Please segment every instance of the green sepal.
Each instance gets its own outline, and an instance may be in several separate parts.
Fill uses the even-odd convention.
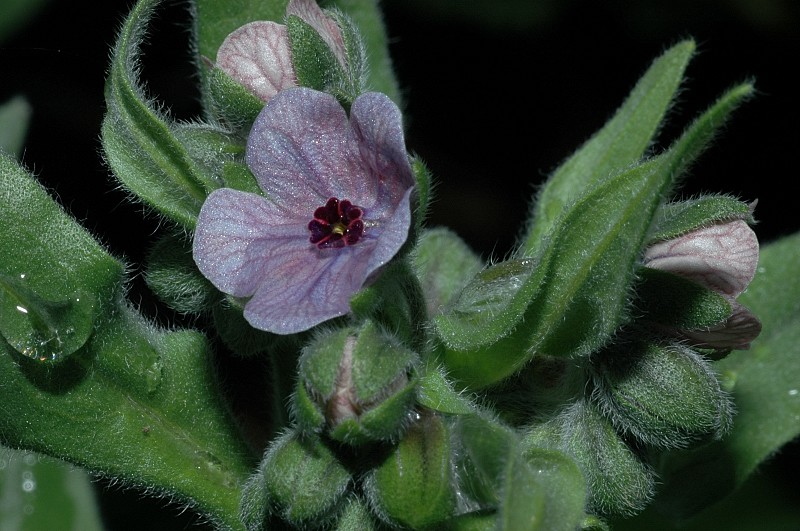
[[[331,528],[334,531],[377,531],[382,528],[376,520],[371,511],[367,503],[363,500],[355,496],[351,496],[344,504],[336,522]]]
[[[589,494],[588,511],[602,515],[632,515],[642,510],[650,500],[655,490],[655,475],[651,467],[643,461],[620,437],[609,420],[605,418],[593,403],[579,399],[554,417],[534,424],[526,433],[523,444],[527,453],[535,452],[539,449],[555,449],[570,455],[577,463],[587,482]]]
[[[297,16],[291,15],[287,17],[286,24],[290,46],[293,66],[299,86],[306,87],[325,92],[333,92],[340,86],[345,75],[342,66],[328,45],[314,28]]]
[[[264,102],[240,83],[232,78],[220,68],[215,67],[210,70],[209,79],[208,95],[211,107],[211,113],[222,123],[234,130],[246,133],[264,106]]]
[[[438,412],[453,415],[461,415],[475,413],[475,405],[462,394],[455,391],[451,382],[446,376],[445,372],[442,368],[429,365],[421,371],[417,391],[417,404]]]
[[[221,297],[218,291],[198,270],[192,256],[191,244],[183,237],[171,234],[167,234],[158,239],[148,253],[145,280],[148,286],[159,299],[171,308],[180,313],[198,313],[208,309],[214,304],[219,302]]]
[[[652,142],[682,80],[685,69],[695,50],[695,43],[691,40],[686,40],[672,47],[655,60],[612,119],[555,171],[538,195],[519,252],[535,257],[539,248],[544,245],[546,235],[553,230],[557,221],[572,202],[579,198],[584,190],[638,161]]]
[[[450,459],[451,454],[450,431],[449,426],[440,416],[433,414],[423,414],[421,418],[411,425],[393,451],[373,472],[366,482],[366,489],[382,517],[390,522],[415,529],[434,528],[453,514],[456,504],[453,472]]]
[[[492,510],[482,510],[480,511],[474,511],[467,513],[461,514],[450,519],[440,527],[448,531],[492,531],[496,530],[497,524],[497,520],[496,511]]]
[[[738,219],[742,219],[750,223],[754,222],[750,205],[731,197],[720,195],[709,195],[685,201],[667,203],[662,206],[657,215],[653,225],[654,229],[648,238],[650,243],[672,239],[697,229],[718,223]]]
[[[363,45],[365,51],[357,53],[365,58],[366,65],[361,67],[356,63],[352,63],[349,68],[352,74],[363,74],[366,79],[362,84],[365,90],[371,90],[383,93],[390,97],[399,107],[403,108],[401,91],[393,69],[391,54],[389,53],[387,32],[381,5],[373,0],[334,0],[326,5],[340,9],[352,21],[347,24],[339,24],[342,30],[349,61],[352,60],[354,47],[348,34],[348,25],[352,24],[358,31],[359,45]],[[336,18],[335,12],[328,11]]]
[[[326,10],[326,15],[330,17],[340,29],[344,45],[347,67],[344,71],[336,90],[342,100],[351,102],[359,95],[367,90],[369,72],[367,52],[360,32],[353,19],[338,9]]]
[[[638,280],[635,287],[636,298],[634,302],[637,312],[637,318],[675,329],[697,330],[707,328],[722,322],[732,314],[731,304],[720,294],[692,281],[671,273],[641,266],[638,270]]]
[[[460,416],[456,425],[458,437],[462,449],[458,466],[461,491],[481,507],[496,508],[495,529],[508,530],[523,529],[563,531],[574,530],[583,517],[587,494],[585,480],[577,464],[565,454],[558,451],[526,447],[514,431],[498,422],[481,415]]]
[[[416,183],[416,192],[414,196],[414,208],[413,217],[414,223],[412,236],[420,234],[424,231],[424,223],[426,219],[432,195],[433,178],[431,173],[424,161],[418,156],[414,155],[410,155],[410,162]]]
[[[557,226],[541,259],[514,259],[494,265],[478,275],[462,292],[450,312],[435,318],[438,332],[448,348],[443,361],[454,377],[474,388],[489,385],[509,376],[523,367],[536,352],[557,356],[585,356],[602,345],[625,319],[629,291],[647,227],[670,181],[671,173],[666,159],[657,158],[615,176],[589,192],[569,210],[565,217]]]
[[[206,173],[206,164],[193,159],[192,153],[198,153],[197,146],[187,147],[177,138],[176,128],[146,95],[139,83],[139,48],[145,36],[146,27],[159,0],[141,0],[136,4],[124,24],[114,47],[105,92],[107,111],[102,124],[101,138],[106,160],[116,176],[124,186],[146,204],[184,228],[193,229],[201,206],[209,192],[218,185],[213,177]]]
[[[289,431],[273,442],[267,451],[255,477],[250,479],[249,488],[253,490],[248,497],[247,512],[249,521],[257,521],[259,515],[267,513],[258,504],[260,494],[266,498],[270,510],[292,525],[306,526],[312,523],[318,525],[333,517],[337,512],[352,480],[350,473],[326,444],[316,436],[303,436]]]
[[[244,162],[235,160],[225,162],[222,169],[223,180],[225,187],[260,195],[264,195],[254,175]]]
[[[634,343],[610,350],[594,357],[592,363],[595,386],[594,398],[605,415],[609,417],[620,432],[634,437],[645,444],[661,448],[682,448],[694,443],[720,439],[731,427],[733,420],[733,406],[729,395],[722,390],[710,363],[690,348],[677,344]]]

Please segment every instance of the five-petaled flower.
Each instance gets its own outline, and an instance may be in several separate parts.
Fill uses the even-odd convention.
[[[287,26],[270,21],[253,21],[239,28],[227,36],[218,50],[216,66],[247,88],[260,99],[266,102],[283,89],[298,86],[293,65]],[[334,20],[326,16],[314,0],[290,0],[286,10],[286,16],[296,16],[315,30],[327,45],[342,67],[346,69],[346,55],[345,46],[341,31]]]
[[[209,195],[199,214],[193,249],[194,258],[201,272],[220,290],[235,297],[249,298],[244,307],[244,316],[253,327],[283,335],[303,331],[331,318],[348,314],[350,297],[363,286],[396,254],[407,238],[411,222],[411,198],[415,182],[405,147],[400,110],[386,95],[366,92],[354,100],[349,116],[332,95],[304,88],[294,88],[281,91],[267,104],[254,123],[247,145],[246,161],[263,191],[263,196],[222,187]]]
[[[755,275],[759,253],[759,245],[755,233],[744,220],[737,219],[700,228],[676,238],[656,243],[647,249],[643,261],[645,266],[669,272],[696,282],[705,287],[722,295],[732,307],[732,314],[728,319],[706,330],[678,330],[678,335],[697,346],[719,349],[747,349],[761,331],[761,323],[749,310],[735,300],[745,290]]]

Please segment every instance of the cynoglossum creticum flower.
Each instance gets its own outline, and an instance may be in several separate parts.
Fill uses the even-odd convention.
[[[379,93],[365,93],[354,100],[349,117],[333,96],[306,88],[292,88],[281,92],[268,103],[255,122],[247,143],[246,160],[264,195],[223,188],[210,193],[199,214],[193,249],[194,258],[201,272],[220,290],[235,297],[248,298],[243,312],[246,319],[255,328],[281,334],[297,333],[350,311],[349,299],[398,252],[407,238],[411,221],[411,197],[415,183],[405,146],[400,111],[388,97]]]
[[[242,84],[265,103],[283,89],[299,86],[293,64],[288,30],[286,25],[270,21],[253,21],[237,29],[226,37],[217,53],[216,66],[235,80]],[[296,16],[315,30],[326,44],[343,69],[346,68],[346,53],[342,34],[335,21],[326,15],[314,0],[290,0],[286,10],[286,16]]]
[[[732,312],[728,318],[714,326],[698,330],[677,330],[678,335],[696,346],[719,349],[747,349],[761,331],[761,323],[749,310],[737,302],[736,298],[745,290],[753,278],[758,264],[759,246],[755,233],[743,219],[735,219],[699,228],[677,237],[653,244],[647,249],[643,258],[643,264],[647,267],[668,272],[693,281],[723,296],[731,306]]]

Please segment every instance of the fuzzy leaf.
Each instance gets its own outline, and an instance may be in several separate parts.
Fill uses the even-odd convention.
[[[139,48],[145,36],[147,25],[159,0],[140,0],[126,20],[113,51],[109,75],[106,85],[107,112],[102,125],[102,142],[107,162],[123,185],[148,205],[185,228],[194,229],[196,218],[208,192],[217,187],[214,177],[208,173],[206,166],[193,160],[190,151],[198,152],[196,147],[189,148],[179,141],[169,120],[145,94],[139,83]]]
[[[192,331],[163,332],[150,326],[121,300],[123,267],[55,204],[34,180],[11,160],[1,157],[0,166],[0,265],[4,274],[18,279],[23,273],[30,290],[51,301],[79,291],[93,295],[94,301],[91,333],[84,344],[61,363],[53,365],[25,357],[6,341],[0,338],[0,439],[9,445],[47,454],[85,467],[97,473],[183,500],[214,520],[234,528],[240,526],[236,517],[240,487],[249,470],[248,454],[217,393],[208,346],[204,336]]]
[[[474,388],[489,385],[516,372],[537,352],[563,357],[587,355],[604,344],[626,317],[626,306],[637,263],[658,205],[670,190],[676,177],[703,151],[717,130],[736,107],[753,92],[752,84],[741,84],[728,91],[692,124],[667,152],[602,181],[574,203],[555,227],[530,274],[518,273],[517,287],[505,286],[510,291],[488,307],[482,302],[498,290],[489,284],[496,281],[497,275],[480,274],[461,294],[475,300],[436,318],[438,333],[445,343],[444,362],[453,376]],[[512,267],[501,263],[493,268]],[[487,293],[483,300],[474,294]]]
[[[651,143],[683,78],[684,71],[695,49],[694,41],[686,40],[669,49],[653,63],[612,119],[556,170],[538,196],[520,251],[529,256],[535,255],[544,238],[570,203],[580,197],[585,189],[639,160]]]

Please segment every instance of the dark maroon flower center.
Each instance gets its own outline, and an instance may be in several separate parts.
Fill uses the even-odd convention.
[[[362,236],[364,229],[364,223],[361,218],[362,214],[362,209],[347,200],[340,200],[332,196],[324,206],[319,207],[314,211],[313,218],[308,224],[308,228],[311,232],[310,242],[320,248],[338,248],[355,244]]]

